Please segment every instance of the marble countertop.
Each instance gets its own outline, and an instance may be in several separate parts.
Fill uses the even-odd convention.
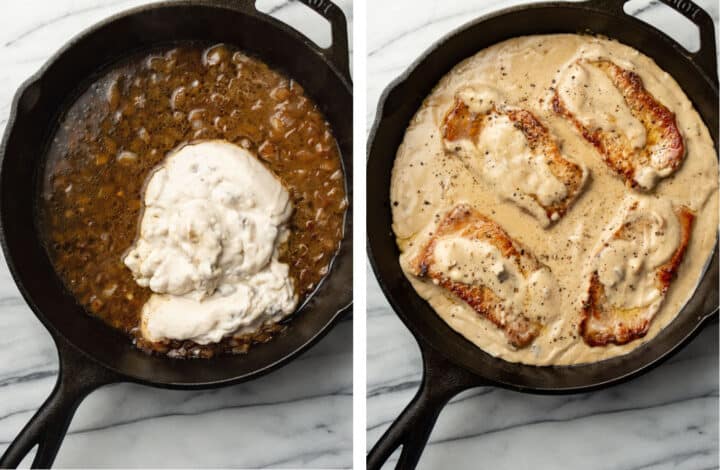
[[[598,392],[565,396],[534,396],[493,388],[477,388],[457,396],[441,414],[419,465],[423,469],[447,468],[458,469],[562,469],[567,468],[598,469],[680,469],[693,470],[718,468],[718,328],[716,323],[708,327],[683,350],[662,366],[630,382]],[[496,9],[528,1],[487,0],[483,1],[395,0],[391,2],[368,0],[368,129],[373,122],[378,98],[385,86],[436,40],[473,18]],[[368,271],[367,364],[367,446],[372,446],[411,399],[419,386],[421,363],[418,347],[411,335],[392,311],[379,288],[372,272]],[[626,8],[690,47],[700,43],[685,22],[657,1],[633,0]],[[712,15],[717,25],[718,5],[716,0],[694,0]],[[396,452],[391,462],[400,455]]]
[[[62,467],[149,467],[346,468],[352,464],[352,320],[347,316],[318,345],[284,368],[250,383],[215,390],[190,392],[162,390],[130,384],[108,386],[91,394],[80,406],[58,455],[56,465]],[[57,375],[57,357],[51,338],[20,297],[3,260],[0,264],[0,378],[0,455],[50,393]],[[57,48],[85,28],[114,13],[149,2],[145,0],[28,0],[14,3],[0,15],[0,127],[4,129],[13,94],[20,83],[36,71]],[[262,8],[295,25],[315,39],[329,41],[329,29],[323,19],[298,4],[280,0],[261,0]],[[351,0],[336,1],[352,22]]]

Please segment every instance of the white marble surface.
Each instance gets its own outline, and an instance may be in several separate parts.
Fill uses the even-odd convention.
[[[253,382],[217,390],[194,392],[170,391],[126,384],[110,386],[94,392],[81,404],[56,461],[60,467],[146,467],[345,468],[352,464],[352,322],[348,316],[313,349],[286,367]],[[26,0],[8,2],[0,16],[0,127],[4,129],[12,97],[18,85],[38,69],[59,46],[85,28],[112,14],[148,2],[144,0]],[[50,337],[22,300],[2,260],[0,264],[0,432],[0,455],[52,389],[57,371],[57,358]],[[327,41],[329,29],[321,18],[300,5],[281,0],[262,0],[263,8],[273,10],[278,17],[294,22],[314,38]],[[338,1],[351,21],[351,0]]]
[[[634,381],[599,392],[555,397],[526,395],[492,388],[479,388],[461,394],[442,412],[418,468],[487,469],[677,469],[718,469],[718,328],[716,323],[708,328],[680,353],[667,363]],[[372,123],[378,98],[385,86],[436,40],[455,28],[481,14],[526,0],[500,1],[368,0],[368,127]],[[368,272],[367,445],[371,447],[415,394],[421,374],[420,353],[412,337],[389,307],[372,274]],[[657,25],[690,47],[698,44],[689,28],[655,1],[641,0],[628,5],[631,12],[641,11],[640,17]],[[695,0],[718,21],[718,0]]]

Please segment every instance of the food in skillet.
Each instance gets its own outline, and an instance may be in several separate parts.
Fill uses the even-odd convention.
[[[278,261],[280,244],[289,236],[287,224],[293,210],[288,192],[280,180],[251,153],[241,147],[221,141],[205,141],[197,144],[189,144],[170,154],[150,176],[144,192],[144,207],[138,237],[122,259],[140,286],[149,288],[153,293],[143,306],[140,328],[143,338],[149,341],[190,340],[200,344],[217,343],[227,335],[255,331],[264,324],[275,323],[294,310],[298,300],[287,264]]]
[[[495,189],[500,197],[506,198],[532,214],[544,225],[557,221],[567,212],[571,203],[580,193],[587,177],[587,169],[569,160],[562,155],[556,142],[542,123],[530,112],[524,109],[508,107],[499,108],[500,99],[497,93],[486,88],[479,90],[465,89],[458,93],[454,105],[443,121],[442,130],[446,151],[458,156],[473,174],[486,179]]]
[[[514,362],[539,365],[562,365],[594,362],[625,354],[650,340],[676,317],[696,287],[717,238],[718,207],[716,154],[708,130],[677,83],[648,57],[613,40],[580,35],[546,35],[514,38],[484,50],[457,65],[437,85],[410,122],[394,163],[390,196],[394,232],[401,252],[400,264],[415,289],[449,326],[489,354]],[[553,278],[552,307],[535,328],[521,326],[516,332],[531,333],[532,341],[518,341],[507,329],[516,317],[501,308],[489,309],[471,293],[483,284],[499,299],[506,299],[507,286],[486,280],[467,286],[458,279],[446,282],[451,268],[436,263],[423,271],[418,263],[435,241],[449,236],[456,241],[483,232],[468,228],[447,232],[447,217],[461,204],[478,220],[485,220],[546,269]],[[604,142],[600,147],[586,137],[553,101],[558,95],[576,120]],[[530,196],[545,187],[566,189],[546,193],[560,195],[550,205]],[[457,264],[468,263],[479,250],[454,251]],[[639,201],[634,209],[628,210],[627,201]],[[613,162],[625,169],[620,178]],[[588,72],[581,77],[578,63]],[[463,240],[458,246],[473,245]]]
[[[586,140],[594,145],[607,165],[625,180],[628,185],[648,190],[652,189],[659,179],[669,176],[681,165],[685,151],[682,136],[677,126],[674,113],[654,98],[645,88],[638,73],[623,68],[608,60],[593,60],[579,60],[573,63],[564,71],[554,92],[552,102],[555,112],[562,115],[571,121]],[[579,88],[589,88],[586,93]]]
[[[586,343],[595,346],[602,346],[612,343],[621,345],[645,335],[655,314],[659,309],[682,260],[689,242],[694,214],[684,206],[673,208],[671,201],[646,198],[631,198],[622,208],[618,219],[611,225],[609,236],[600,240],[599,248],[590,260],[586,296],[583,301],[580,326],[580,331]]]
[[[470,305],[478,314],[486,318],[505,332],[509,343],[518,348],[528,346],[540,332],[545,318],[553,314],[554,303],[552,297],[556,290],[552,273],[527,250],[509,237],[499,226],[467,205],[461,204],[452,209],[445,215],[428,241],[423,247],[414,263],[416,276],[430,279]]]
[[[252,343],[268,341],[284,328],[278,322],[293,312],[325,276],[343,235],[343,221],[347,204],[341,160],[330,126],[299,84],[229,45],[204,46],[190,43],[129,59],[113,67],[90,85],[63,116],[49,151],[39,208],[39,223],[52,263],[69,290],[88,311],[130,335],[140,349],[176,357],[209,357],[216,354],[245,352]]]

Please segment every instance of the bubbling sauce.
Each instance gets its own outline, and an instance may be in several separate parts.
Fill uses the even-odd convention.
[[[265,342],[283,328],[276,324],[266,325],[255,333],[230,336],[215,344],[199,345],[191,341],[147,342],[139,333],[140,312],[152,291],[137,284],[122,258],[137,236],[145,182],[154,168],[163,161],[167,154],[187,143],[214,139],[232,142],[257,155],[288,189],[294,209],[289,224],[290,234],[280,260],[287,264],[300,301],[316,287],[326,273],[343,236],[344,215],[347,207],[341,158],[329,124],[299,83],[229,45],[202,46],[189,43],[127,59],[99,77],[71,106],[61,119],[48,153],[39,206],[39,224],[51,261],[67,288],[88,311],[133,337],[141,349],[177,357],[209,357],[217,353],[244,353],[253,342]]]

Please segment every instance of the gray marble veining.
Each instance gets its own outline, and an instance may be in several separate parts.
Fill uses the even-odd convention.
[[[162,390],[128,384],[108,386],[91,394],[80,406],[56,461],[58,467],[155,467],[346,468],[352,465],[352,321],[348,316],[315,347],[286,367],[250,383],[214,390],[191,392]],[[11,3],[0,17],[0,128],[4,129],[13,95],[18,85],[36,71],[64,43],[82,30],[112,14],[148,2],[144,0],[30,0]],[[57,357],[51,338],[20,297],[3,260],[0,264],[0,368],[0,455],[52,390],[57,372]],[[329,42],[329,29],[323,19],[300,4],[281,0],[262,0],[261,7],[306,32],[315,40]],[[352,23],[351,1],[338,1]]]
[[[442,412],[419,465],[423,469],[451,468],[456,469],[553,469],[577,468],[597,470],[682,469],[718,469],[718,323],[708,327],[683,350],[666,363],[633,381],[600,392],[561,396],[535,396],[493,388],[478,388],[461,394]],[[373,123],[378,99],[383,89],[432,43],[456,28],[482,14],[528,0],[459,1],[399,0],[388,2],[369,0],[368,5],[368,127]],[[420,354],[415,341],[391,309],[379,288],[372,272],[368,270],[367,440],[368,450],[416,393],[421,375]],[[632,0],[626,10],[655,25],[691,49],[700,43],[686,22],[657,1]],[[714,0],[697,1],[718,22],[718,3]],[[390,462],[397,461],[397,451]]]

